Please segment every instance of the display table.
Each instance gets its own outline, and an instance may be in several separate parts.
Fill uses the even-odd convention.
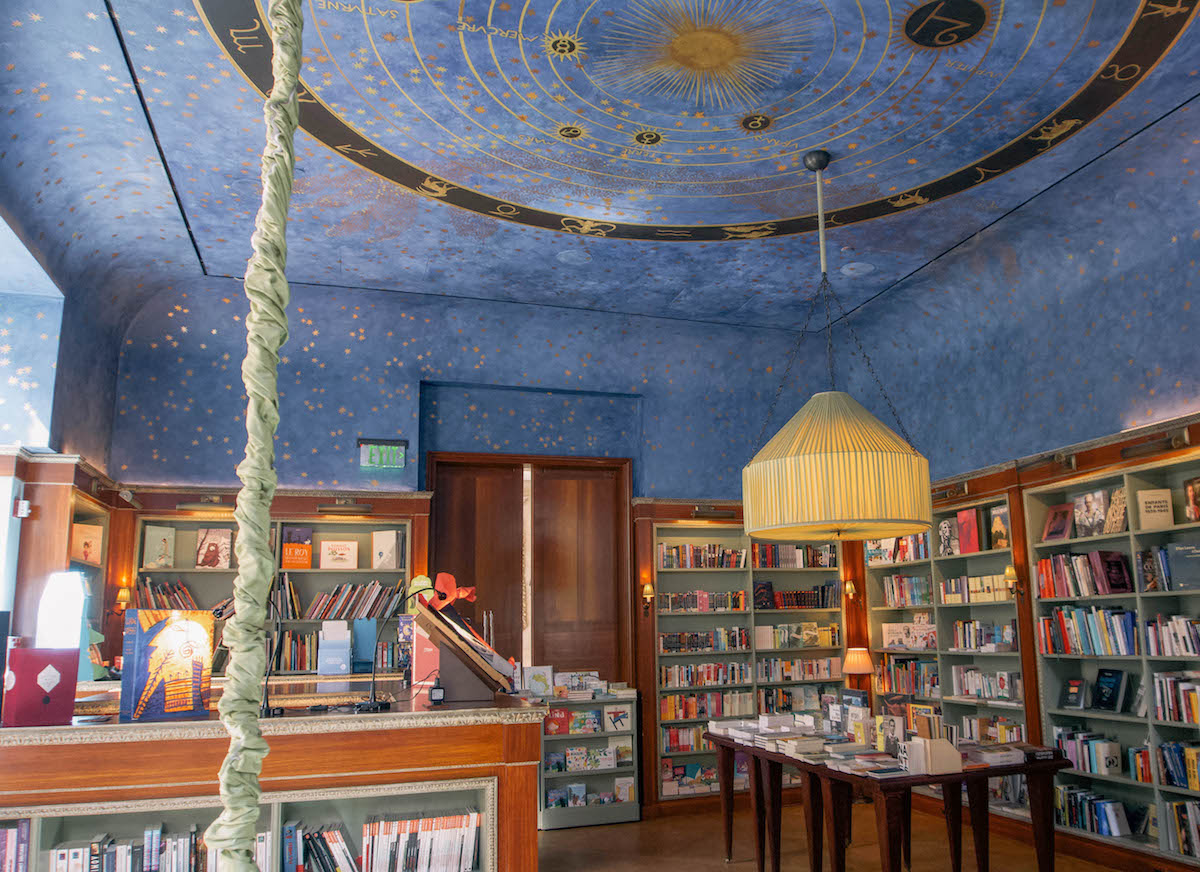
[[[541,726],[547,707],[500,694],[490,701],[433,706],[396,695],[391,711],[375,714],[289,712],[286,716],[262,722],[270,749],[261,773],[263,827],[273,830],[288,815],[316,820],[336,815],[353,836],[367,814],[438,809],[440,793],[447,812],[469,805],[484,813],[479,870],[537,870],[537,805]],[[219,813],[217,773],[229,745],[228,736],[215,715],[209,720],[143,724],[93,723],[62,727],[0,729],[0,819],[32,817],[37,854],[31,872],[44,872],[46,852],[56,843],[102,831],[140,836],[142,823],[177,809],[203,828]]]

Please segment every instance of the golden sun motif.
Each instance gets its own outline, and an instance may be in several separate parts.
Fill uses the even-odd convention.
[[[735,103],[754,104],[760,92],[779,83],[814,46],[812,34],[817,15],[797,15],[795,9],[771,0],[635,0],[600,39],[603,58],[596,64],[597,78],[608,88],[685,100],[697,106],[722,108]]]
[[[578,60],[584,57],[586,53],[586,46],[582,39],[575,34],[564,31],[559,31],[547,34],[544,41],[544,48],[547,56],[561,61],[570,60]]]

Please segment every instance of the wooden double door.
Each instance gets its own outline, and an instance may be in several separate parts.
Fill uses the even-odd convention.
[[[529,665],[552,665],[559,670],[598,668],[603,679],[633,680],[633,593],[630,580],[630,468],[628,460],[529,457],[430,453],[427,480],[433,489],[429,572],[451,572],[459,585],[476,587],[476,601],[459,609],[479,629],[487,612],[498,652]]]

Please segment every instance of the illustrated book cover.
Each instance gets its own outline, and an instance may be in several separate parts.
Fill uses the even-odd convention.
[[[71,526],[70,551],[70,560],[95,565],[99,565],[101,561],[104,528],[99,525],[76,523]]]
[[[616,732],[627,731],[631,729],[631,718],[629,704],[610,704],[604,706],[604,732]]]
[[[960,554],[960,547],[957,518],[945,518],[938,523],[938,533],[939,539],[938,556],[952,556]]]
[[[1,724],[5,727],[53,726],[71,724],[74,710],[76,684],[79,670],[80,649],[16,648],[8,650],[5,673]]]
[[[1127,516],[1127,510],[1126,489],[1122,486],[1114,489],[1110,495],[1109,504],[1102,532],[1106,534],[1124,532],[1126,528]]]
[[[961,554],[977,553],[980,549],[979,513],[977,509],[970,508],[958,511],[956,516],[957,520],[960,550]]]
[[[1073,516],[1074,520],[1076,537],[1088,537],[1103,534],[1108,505],[1108,492],[1102,489],[1078,496],[1074,500]]]
[[[312,567],[313,529],[308,527],[287,526],[283,528],[282,544],[281,569],[307,569]]]
[[[372,561],[371,568],[380,569],[400,569],[400,531],[393,529],[372,532]]]
[[[195,558],[195,564],[196,568],[227,569],[231,567],[232,542],[233,530],[228,528],[202,528],[197,531],[197,544]]]
[[[327,540],[320,543],[320,569],[354,569],[358,567],[358,542],[353,540]]]
[[[1053,541],[1071,538],[1074,521],[1074,503],[1069,503],[1049,507],[1042,535],[1042,541]]]
[[[207,717],[210,698],[214,619],[210,611],[131,609],[125,611],[125,619],[120,707],[121,722],[178,720]]]
[[[144,568],[170,568],[174,567],[175,533],[175,528],[153,525],[146,525],[144,529],[144,540],[142,558],[142,564]]]
[[[1011,546],[1011,538],[1008,505],[992,506],[989,510],[989,549],[1003,549]]]

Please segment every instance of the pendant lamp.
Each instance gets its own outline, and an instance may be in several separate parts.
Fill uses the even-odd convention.
[[[742,472],[744,526],[747,534],[762,539],[791,540],[817,539],[852,540],[891,537],[923,532],[931,528],[932,514],[928,461],[914,449],[852,326],[846,325],[905,437],[897,435],[846,393],[835,389],[832,337],[834,304],[846,315],[830,287],[826,269],[822,170],[829,164],[829,153],[817,151],[805,155],[805,166],[816,172],[821,281],[819,290],[810,307],[809,320],[820,300],[826,309],[827,353],[831,390],[815,394],[769,442],[762,446]],[[764,425],[764,433],[797,353],[794,348]]]

